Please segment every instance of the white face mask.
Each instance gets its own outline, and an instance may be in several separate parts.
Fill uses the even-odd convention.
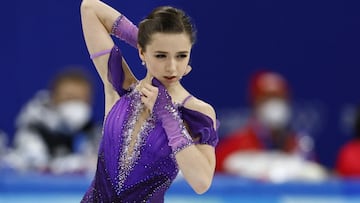
[[[285,127],[288,123],[290,119],[291,114],[289,105],[286,102],[281,99],[269,99],[271,100],[266,101],[258,108],[257,115],[260,120],[260,122],[272,128],[281,128]]]
[[[90,106],[86,103],[81,101],[69,101],[61,104],[57,107],[59,114],[62,119],[63,123],[70,131],[74,131],[78,130],[84,126],[89,120],[91,116],[91,110]]]

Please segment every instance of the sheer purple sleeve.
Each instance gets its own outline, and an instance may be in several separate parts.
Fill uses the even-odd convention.
[[[122,96],[128,92],[128,91],[123,88],[124,77],[124,73],[122,65],[122,54],[119,48],[118,48],[115,44],[110,53],[108,64],[108,79],[110,83],[111,83],[113,87],[120,96]]]
[[[209,117],[206,115],[194,110],[188,109],[182,106],[180,110],[181,112],[184,120],[188,126],[194,139],[200,139],[194,144],[206,144],[215,147],[218,143],[219,142],[218,131],[220,124],[219,120],[216,121],[216,127],[214,130],[213,124],[213,120]]]
[[[111,34],[120,39],[126,42],[135,48],[137,48],[137,39],[138,29],[126,16],[122,15],[120,15],[115,21],[113,24],[111,32]]]
[[[179,113],[178,109],[173,105],[171,97],[168,93],[165,87],[155,78],[151,81],[154,86],[158,87],[159,91],[158,90],[158,95],[153,108],[153,112],[155,119],[160,121],[166,133],[168,140],[168,144],[171,148],[174,154],[178,153],[178,152],[187,147],[193,144],[193,141],[189,133],[185,127]]]

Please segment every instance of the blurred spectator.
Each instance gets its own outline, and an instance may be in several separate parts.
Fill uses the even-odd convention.
[[[245,125],[225,136],[221,139],[216,149],[217,162],[216,171],[226,173],[237,174],[248,177],[260,179],[266,179],[270,181],[282,181],[298,179],[304,180],[309,179],[321,179],[325,177],[325,172],[321,166],[312,160],[314,157],[312,140],[309,136],[305,136],[301,133],[295,132],[290,125],[292,114],[291,103],[291,97],[288,84],[284,77],[275,72],[265,71],[261,71],[254,74],[250,81],[250,100],[252,109],[250,119]]]
[[[339,176],[344,177],[360,177],[360,122],[360,105],[358,105],[358,106],[355,113],[354,126],[353,124],[354,135],[351,139],[340,148],[337,159],[336,164],[336,171]]]
[[[96,162],[98,141],[101,133],[101,127],[92,120],[92,103],[93,91],[92,82],[86,72],[79,68],[72,67],[61,72],[52,79],[48,90],[41,90],[28,102],[22,108],[16,119],[16,131],[14,137],[14,141],[13,152],[8,156],[7,160],[14,168],[24,170],[33,170],[48,171],[56,173],[74,172],[94,170],[96,166]]]
[[[0,160],[1,158],[4,154],[6,154],[8,146],[8,136],[5,132],[0,129]]]

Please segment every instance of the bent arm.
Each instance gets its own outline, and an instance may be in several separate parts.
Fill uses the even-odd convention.
[[[89,54],[93,55],[102,51],[112,49],[114,43],[110,35],[112,27],[115,21],[121,14],[113,8],[98,0],[83,0],[81,4],[81,15],[82,27],[85,40]],[[116,101],[119,97],[108,80],[108,67],[109,53],[93,58],[93,62],[102,81],[104,86],[105,98],[105,115],[107,114],[111,107]],[[129,68],[125,60],[122,58],[122,64],[124,75],[124,80],[123,87],[128,88],[132,83],[136,82],[136,79]]]
[[[196,193],[201,194],[205,192],[210,188],[214,174],[216,161],[215,154],[215,150],[214,146],[207,144],[195,144],[197,145],[192,145],[178,152],[175,156],[180,169],[184,177],[194,190]],[[215,112],[211,106],[205,104],[205,108],[198,109],[198,110],[211,118],[214,124],[213,128],[216,130],[216,117]]]
[[[210,188],[214,174],[215,164],[215,155],[214,148],[209,145],[204,145],[198,144],[196,145],[192,145],[182,150],[176,154],[176,159],[180,169],[183,175],[186,180],[194,190],[196,193],[201,194],[205,192]]]
[[[190,127],[193,121],[189,122],[189,129],[193,132],[193,136],[190,136],[190,132],[187,128],[180,115],[179,109],[174,106],[170,95],[167,90],[159,80],[153,77],[152,81],[152,85],[157,88],[156,94],[157,96],[152,108],[152,112],[155,120],[160,121],[168,139],[168,143],[176,159],[177,163],[185,178],[196,193],[201,194],[207,191],[212,183],[215,167],[215,152],[214,147],[217,143],[217,135],[216,131],[217,127],[215,111],[210,105],[197,99],[188,100],[187,104],[193,107],[191,111],[198,113],[195,116],[196,120],[201,120],[201,125],[195,128]],[[196,137],[199,133],[201,137],[197,142],[193,141],[200,137]],[[147,96],[149,91],[145,91]],[[200,143],[201,144],[196,145],[193,143]]]

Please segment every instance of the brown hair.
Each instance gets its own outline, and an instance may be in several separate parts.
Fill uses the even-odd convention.
[[[147,44],[149,44],[151,40],[151,36],[155,33],[161,32],[162,33],[181,33],[185,32],[189,36],[191,44],[194,44],[196,39],[196,30],[189,16],[185,14],[185,12],[180,9],[169,6],[162,6],[154,9],[144,20],[140,22],[139,26],[138,37],[138,43],[141,48],[145,50]]]
[[[70,81],[81,83],[87,85],[92,91],[93,87],[93,83],[92,79],[88,73],[80,68],[81,67],[73,66],[67,66],[69,67],[65,67],[65,69],[55,75],[55,76],[50,82],[49,86],[49,90],[53,93],[61,84],[65,82]]]

